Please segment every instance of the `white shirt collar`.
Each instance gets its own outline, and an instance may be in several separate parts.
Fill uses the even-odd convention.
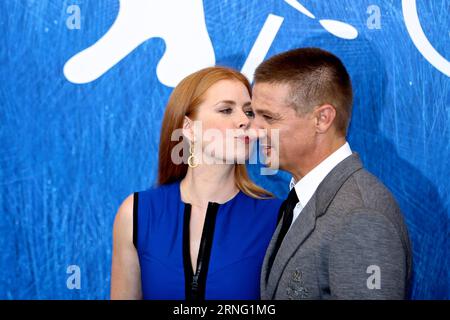
[[[334,152],[307,174],[296,183],[293,177],[291,180],[290,185],[290,190],[295,186],[296,193],[299,199],[301,206],[304,208],[313,195],[320,184],[329,173],[342,161],[352,154],[352,151],[347,141],[346,143]]]

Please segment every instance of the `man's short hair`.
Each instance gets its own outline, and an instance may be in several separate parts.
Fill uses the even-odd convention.
[[[326,104],[332,105],[336,110],[336,117],[334,121],[335,126],[338,132],[346,135],[347,130],[351,115],[352,103],[353,98],[351,81],[348,72],[340,59],[331,53],[318,48],[300,48],[281,53],[274,56],[260,64],[256,70],[254,77],[255,83],[288,84],[290,88],[290,95],[287,102],[294,107],[298,114],[303,115],[312,111],[314,107]]]

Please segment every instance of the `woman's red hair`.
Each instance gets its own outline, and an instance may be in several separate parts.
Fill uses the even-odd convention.
[[[196,72],[183,79],[174,89],[167,104],[163,120],[160,138],[158,174],[158,184],[161,185],[170,183],[180,180],[185,177],[188,169],[187,160],[187,155],[183,155],[184,161],[180,164],[175,164],[171,157],[172,151],[179,141],[171,141],[172,133],[176,130],[182,128],[185,116],[195,117],[198,106],[203,102],[203,98],[207,90],[216,83],[222,80],[234,80],[243,83],[251,96],[251,85],[245,76],[239,72],[230,68],[222,67],[209,67]],[[271,193],[258,186],[251,181],[248,176],[245,164],[235,164],[235,176],[236,186],[246,194],[255,198],[263,198],[272,197]]]

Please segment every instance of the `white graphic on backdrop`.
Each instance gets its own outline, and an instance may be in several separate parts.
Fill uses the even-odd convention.
[[[254,71],[259,64],[263,61],[273,42],[277,33],[281,26],[283,22],[284,18],[276,15],[270,14],[266,20],[251,50],[241,70],[242,73],[248,78],[250,82],[253,82]]]
[[[402,0],[402,6],[403,14],[406,26],[409,34],[415,46],[428,62],[441,72],[450,77],[450,62],[447,60],[438,52],[436,50],[429,41],[424,32],[421,26],[418,15],[417,11],[416,0]]]
[[[107,33],[93,45],[72,57],[64,66],[64,73],[67,79],[74,83],[87,83],[97,79],[114,66],[141,44],[150,38],[159,37],[165,41],[166,50],[157,66],[157,76],[160,82],[173,88],[185,76],[202,68],[216,64],[214,50],[207,31],[202,0],[168,0],[161,1],[143,0],[121,0],[118,17]],[[450,62],[443,57],[431,44],[422,29],[417,12],[416,0],[402,0],[403,15],[408,32],[414,44],[427,61],[441,72],[450,77]],[[283,22],[283,17],[269,14],[242,68],[242,72],[252,81],[255,68],[263,61],[273,42]],[[337,37],[349,40],[355,39],[358,35],[358,31],[348,23],[329,19],[319,19],[318,21],[325,30]],[[316,19],[315,15],[296,0],[283,0],[289,5],[311,19]]]
[[[80,84],[92,82],[107,72],[136,48],[148,39],[156,37],[162,38],[166,45],[166,50],[157,67],[157,76],[160,82],[173,88],[185,76],[202,68],[216,64],[213,47],[207,31],[204,14],[203,4],[202,0],[166,0],[162,1],[142,0],[120,0],[120,5],[118,17],[106,34],[93,45],[77,54],[67,61],[64,67],[64,75],[71,82]],[[283,17],[269,14],[242,68],[242,72],[251,80],[256,66],[263,61],[274,40],[277,33],[283,21]],[[344,39],[353,39],[357,37],[358,33],[355,28],[341,21],[323,19],[318,22],[331,34]],[[310,18],[315,20],[315,16],[295,0],[284,0],[289,4]]]
[[[319,22],[323,28],[335,36],[341,38],[349,40],[355,39],[358,35],[358,31],[352,26],[350,24],[335,20],[327,19],[320,19]],[[317,19],[312,13],[296,0],[283,0],[288,4],[311,19]]]
[[[119,12],[116,20],[106,34],[93,45],[72,57],[64,66],[64,74],[68,80],[74,83],[86,83],[96,80],[119,62],[145,41],[151,38],[160,37],[165,41],[166,49],[157,66],[156,73],[160,82],[168,86],[173,87],[185,76],[202,68],[215,64],[214,50],[206,28],[202,0],[187,1],[183,0],[166,0],[162,1],[142,0],[121,0]]]

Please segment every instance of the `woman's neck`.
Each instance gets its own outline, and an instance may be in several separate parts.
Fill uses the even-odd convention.
[[[198,207],[206,208],[209,202],[224,203],[234,197],[239,191],[235,182],[235,165],[217,164],[212,165],[199,165],[195,168],[189,168],[186,175],[181,182],[180,187],[182,201]]]

